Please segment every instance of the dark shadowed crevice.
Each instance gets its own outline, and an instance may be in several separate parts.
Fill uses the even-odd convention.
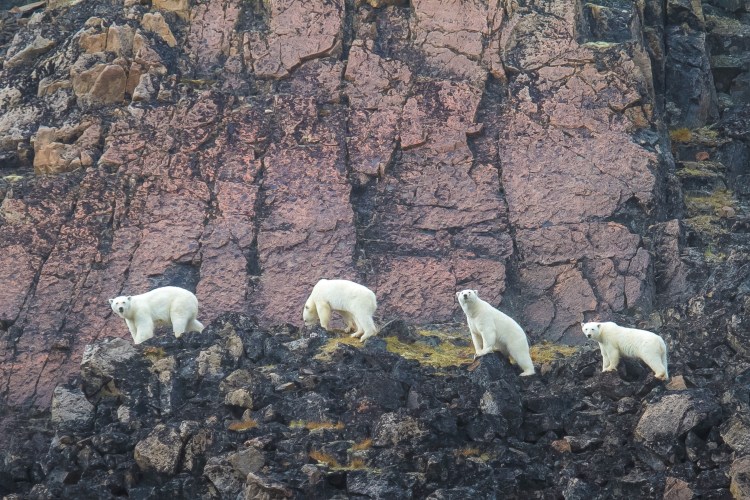
[[[343,37],[341,41],[342,47],[340,60],[347,62],[348,60],[350,50],[354,40],[356,37],[356,30],[354,24],[354,20],[357,13],[357,5],[355,0],[344,0],[344,16],[341,36]]]

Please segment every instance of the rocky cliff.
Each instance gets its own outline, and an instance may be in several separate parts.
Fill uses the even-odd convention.
[[[201,304],[201,319],[217,332],[226,312],[255,317],[258,333],[278,324],[300,325],[303,298],[319,277],[355,279],[377,292],[381,323],[400,318],[413,325],[461,320],[453,292],[469,287],[520,320],[533,342],[583,343],[577,322],[597,317],[657,330],[671,347],[671,373],[687,377],[686,408],[706,402],[712,410],[671,437],[684,444],[691,431],[714,456],[708,461],[686,451],[623,455],[619,479],[632,470],[654,470],[640,494],[662,492],[668,475],[698,491],[720,491],[728,485],[729,445],[739,458],[747,452],[724,441],[725,417],[738,409],[747,417],[748,263],[750,20],[746,3],[732,0],[643,2],[386,0],[277,1],[205,0],[102,1],[54,0],[39,3],[1,2],[0,39],[0,400],[8,433],[35,415],[44,421],[60,382],[74,392],[86,346],[128,334],[121,320],[110,314],[106,298],[170,284],[195,290]],[[543,427],[541,404],[527,402],[529,387],[553,393],[582,381],[561,362],[552,376],[515,389],[523,403],[516,423],[494,437],[535,464],[548,443],[518,428],[540,424],[550,442],[581,434],[583,428]],[[592,421],[600,440],[612,415],[627,415],[617,428],[634,432],[637,419],[664,391],[650,383],[598,409]],[[37,482],[51,488],[55,457],[44,462],[26,457],[15,470],[7,457],[4,480],[25,491]],[[564,467],[555,461],[535,479],[515,479],[507,491],[560,495]],[[129,399],[103,404],[95,393],[73,393],[72,400],[92,405],[96,430],[134,422],[98,414]],[[405,398],[416,381],[432,375],[414,368],[400,384],[399,402],[377,411],[421,414]],[[398,485],[418,496],[461,484],[441,477]],[[165,417],[159,432],[178,433],[182,447],[198,434]],[[49,448],[44,430],[18,445],[30,449],[74,449],[57,441]],[[330,494],[280,476],[275,484],[285,492]],[[377,425],[368,423],[325,439],[366,439]],[[167,339],[159,339],[179,367],[192,355]],[[236,409],[232,405],[216,414],[211,429],[230,441],[223,424]],[[424,475],[428,466],[405,466],[418,453],[410,450],[390,465]],[[203,462],[180,464],[172,472],[203,478]],[[453,449],[477,436],[450,428]],[[617,384],[595,378],[593,391],[601,398]],[[114,495],[140,486],[138,475],[110,490]],[[116,451],[96,447],[96,452],[133,455],[134,441]],[[563,396],[565,412],[591,409]],[[277,399],[259,399],[246,409],[261,411]],[[307,339],[290,325],[285,343]],[[605,479],[591,491],[618,494]],[[65,484],[75,484],[88,467],[81,465]],[[348,486],[349,472],[326,475]],[[263,420],[288,425],[291,413]],[[257,369],[282,361],[249,359]],[[238,358],[232,364],[265,381]],[[290,458],[267,458],[279,471]],[[567,363],[594,363],[590,352]],[[505,384],[520,384],[508,373],[499,375]],[[304,369],[300,359],[279,370]],[[717,478],[697,483],[705,470]],[[570,481],[592,482],[571,472]],[[643,385],[644,372],[628,382]],[[189,422],[212,418],[194,413]],[[154,415],[142,432],[158,424]]]

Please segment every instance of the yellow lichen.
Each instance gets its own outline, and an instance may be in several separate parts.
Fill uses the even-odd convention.
[[[341,467],[335,457],[330,454],[318,450],[314,450],[309,453],[309,457],[318,462],[327,465],[332,468],[337,468]]]
[[[359,339],[350,337],[335,337],[329,339],[324,345],[320,347],[319,352],[313,358],[317,360],[326,362],[331,360],[333,354],[341,344],[349,345],[355,347],[361,347],[362,345]]]
[[[362,441],[353,445],[351,449],[353,451],[361,451],[369,449],[372,445],[373,440],[371,438],[367,438]]]
[[[710,194],[691,194],[685,196],[685,203],[689,216],[693,217],[701,215],[719,215],[721,210],[725,207],[735,208],[736,202],[731,191],[722,189],[718,189]]]
[[[166,353],[164,349],[160,347],[146,347],[143,351],[143,355],[154,360],[162,359],[166,357]]]
[[[309,453],[309,457],[318,462],[325,465],[334,470],[358,470],[365,469],[366,465],[363,459],[358,457],[352,458],[347,465],[343,465],[338,462],[335,457],[328,453],[318,450],[314,450]]]
[[[341,422],[319,422],[313,421],[307,422],[300,420],[296,420],[289,423],[289,428],[305,428],[312,431],[313,430],[323,429],[340,430],[345,428],[345,425]]]
[[[435,329],[428,330],[417,330],[417,334],[423,337],[437,337],[438,343],[434,346],[421,340],[411,343],[402,342],[396,337],[385,337],[387,351],[408,359],[416,360],[421,364],[439,368],[467,365],[472,362],[474,350],[471,345],[466,346],[456,345],[456,341],[462,343],[466,340],[462,335]]]
[[[589,42],[582,43],[582,47],[588,48],[596,50],[603,50],[608,49],[614,47],[618,45],[617,43],[601,41],[593,41]],[[596,6],[591,6],[594,7],[598,7],[599,9],[602,7]],[[587,5],[592,5],[591,3]],[[592,12],[594,11],[593,7]]]
[[[727,233],[727,231],[720,223],[720,218],[712,215],[701,215],[689,218],[688,218],[683,221],[688,227],[697,232],[712,237],[716,237]]]
[[[690,129],[686,128],[679,128],[670,131],[669,135],[672,142],[681,143],[686,143],[691,141],[693,135]]]
[[[19,181],[23,179],[23,176],[12,174],[11,175],[7,175],[2,178],[4,180],[8,182],[15,182]]]
[[[232,431],[238,431],[236,432],[244,431],[258,427],[258,423],[254,420],[250,420],[236,421],[229,424],[228,429]]]
[[[465,458],[472,458],[477,459],[483,462],[489,461],[493,457],[487,453],[482,453],[478,448],[468,447],[455,450],[454,453],[457,456]]]
[[[564,345],[551,343],[546,341],[541,342],[530,347],[530,354],[533,361],[538,364],[542,364],[550,362],[554,360],[564,358],[572,355],[578,352],[578,348],[573,346]]]

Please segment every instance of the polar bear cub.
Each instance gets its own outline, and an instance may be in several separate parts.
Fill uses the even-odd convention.
[[[362,342],[378,333],[373,318],[377,305],[376,296],[371,290],[364,286],[348,280],[334,280],[322,279],[317,282],[305,304],[303,311],[303,321],[308,326],[313,326],[318,320],[323,328],[329,331],[329,324],[332,312],[336,312],[343,318],[347,325],[346,333],[351,333],[351,337],[359,338]]]
[[[533,375],[535,371],[530,355],[527,337],[518,323],[480,298],[476,290],[465,290],[455,293],[466,316],[476,353],[475,357],[479,357],[494,351],[499,351],[513,361],[523,370],[521,376]]]
[[[153,337],[155,324],[160,323],[171,324],[175,337],[180,338],[184,332],[189,331],[202,332],[204,326],[196,319],[198,312],[198,301],[195,295],[189,291],[178,287],[168,286],[155,289],[140,295],[120,296],[109,300],[112,310],[119,316],[124,319],[136,345]]]
[[[667,357],[667,348],[663,338],[651,332],[643,330],[623,327],[613,322],[590,322],[581,324],[583,332],[587,338],[594,340],[599,344],[603,360],[603,372],[616,370],[621,356],[636,358],[640,359],[652,369],[657,379],[668,380]]]

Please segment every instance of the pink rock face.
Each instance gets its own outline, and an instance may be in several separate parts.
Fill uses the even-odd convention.
[[[195,291],[200,303],[199,319],[206,324],[227,311],[254,314],[264,326],[288,322],[301,327],[303,302],[320,277],[360,281],[377,293],[379,320],[399,318],[418,324],[464,319],[454,293],[469,287],[519,321],[534,342],[542,338],[581,343],[579,321],[649,310],[654,289],[648,240],[640,236],[655,220],[660,198],[660,155],[632,140],[639,128],[651,127],[650,67],[642,47],[578,43],[574,4],[547,1],[526,11],[494,1],[413,0],[409,6],[370,7],[363,2],[323,1],[286,0],[262,4],[235,0],[209,0],[201,3],[158,2],[170,22],[177,43],[172,47],[134,25],[111,30],[120,57],[115,61],[104,53],[80,54],[73,62],[53,48],[50,55],[38,54],[48,82],[67,82],[79,100],[74,123],[61,116],[44,125],[58,132],[64,124],[87,122],[87,112],[102,118],[95,134],[51,140],[78,149],[77,171],[0,185],[0,333],[13,347],[0,352],[0,396],[11,405],[48,406],[54,386],[75,371],[85,345],[103,336],[130,337],[124,321],[111,315],[106,299],[172,284]],[[686,278],[679,265],[678,226],[667,222],[656,245],[668,252],[656,263],[668,270],[670,296],[678,296]],[[184,75],[211,73],[212,91],[200,91],[177,79],[177,67]],[[154,86],[148,103],[125,104],[145,74]],[[39,109],[55,110],[63,91],[49,89],[34,104]],[[36,128],[25,137],[5,137],[13,149],[38,132]],[[31,81],[32,63],[18,79]],[[79,109],[85,103],[98,105],[95,112]]]
[[[327,1],[282,0],[270,3],[270,18],[267,33],[246,32],[245,47],[248,52],[245,65],[251,66],[258,77],[265,78],[281,78],[286,76],[303,61],[331,53],[340,39],[344,10],[342,0],[333,0]]]
[[[239,17],[241,0],[214,0],[196,5],[191,11],[190,30],[187,39],[189,52],[199,69],[203,70],[207,69],[212,65],[220,62],[220,57],[229,55],[231,38],[235,35],[235,27]]]
[[[509,218],[516,231],[516,243],[520,256],[522,294],[527,297],[523,319],[533,331],[553,340],[580,341],[576,326],[579,321],[631,308],[649,300],[645,294],[650,260],[639,235],[631,233],[624,225],[604,221],[614,216],[628,204],[635,205],[645,216],[653,208],[658,156],[633,142],[630,136],[635,126],[622,110],[637,103],[642,96],[634,90],[648,77],[624,52],[612,51],[616,62],[610,72],[597,69],[598,50],[579,45],[569,34],[574,17],[571,7],[555,4],[549,14],[533,14],[511,23],[503,34],[511,59],[522,73],[512,84],[511,101],[501,120],[508,125],[500,137],[500,156],[503,160],[502,181],[507,193]],[[551,266],[557,269],[554,280],[538,280]],[[524,71],[537,71],[540,78],[533,81],[525,75]],[[560,274],[562,263],[572,267]]]
[[[278,98],[274,110],[285,135],[280,144],[271,146],[264,156],[265,171],[262,186],[264,197],[262,210],[266,215],[261,223],[258,238],[258,259],[261,273],[256,302],[263,323],[274,316],[284,322],[300,324],[303,305],[313,286],[321,278],[358,280],[353,261],[356,239],[353,210],[349,202],[351,188],[345,175],[341,130],[344,116],[329,116],[324,120],[318,120],[314,100],[305,98]]]

